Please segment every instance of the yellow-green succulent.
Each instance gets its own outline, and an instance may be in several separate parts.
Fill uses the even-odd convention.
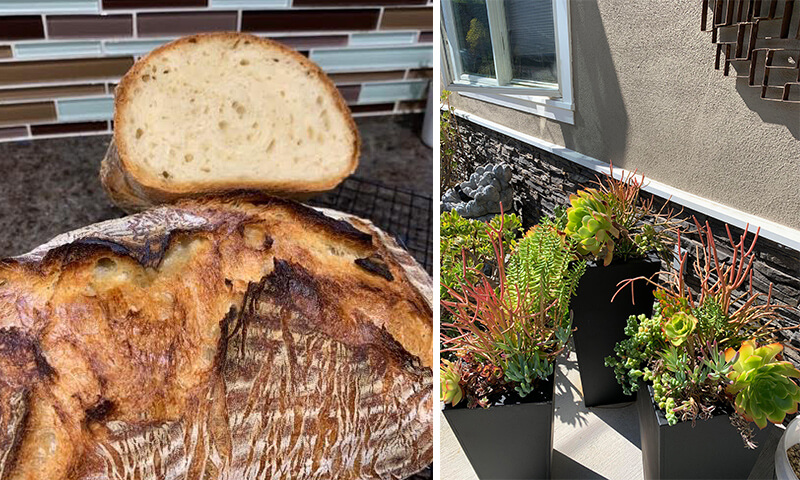
[[[754,421],[759,428],[765,428],[768,421],[775,423],[782,423],[786,415],[797,411],[800,400],[800,387],[790,378],[800,378],[800,371],[787,361],[776,361],[776,357],[784,349],[781,344],[775,343],[757,348],[754,341],[744,341],[737,352],[732,347],[725,351],[726,362],[736,360],[728,377],[732,382],[727,389],[728,394],[735,395],[734,404],[737,412],[749,421]]]
[[[620,232],[614,225],[610,206],[604,198],[602,193],[596,189],[586,189],[570,196],[571,207],[567,210],[567,224],[564,231],[578,242],[577,251],[582,255],[591,255],[595,258],[604,258],[604,265],[608,265],[613,258],[614,244],[614,239],[619,237]]]
[[[461,378],[456,368],[455,364],[443,358],[440,368],[440,399],[445,403],[450,403],[453,407],[463,399],[463,391],[460,384]]]
[[[680,311],[674,313],[668,321],[663,325],[663,331],[667,339],[676,347],[684,343],[689,336],[694,331],[698,321],[693,315]]]

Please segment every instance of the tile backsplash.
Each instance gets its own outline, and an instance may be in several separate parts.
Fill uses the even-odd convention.
[[[110,133],[113,110],[113,91],[118,80],[140,56],[182,35],[215,31],[242,31],[281,41],[317,62],[331,77],[356,116],[416,112],[423,111],[432,74],[433,56],[433,8],[431,0],[0,0],[0,142],[46,137]]]

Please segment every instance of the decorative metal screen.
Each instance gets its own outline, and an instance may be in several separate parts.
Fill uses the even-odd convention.
[[[723,68],[723,75],[729,76],[732,63],[737,72],[735,78],[746,78],[749,86],[761,89],[761,99],[800,104],[800,29],[797,24],[800,13],[800,2],[793,0],[702,0],[701,30],[712,32],[712,41],[716,46],[715,69]]]

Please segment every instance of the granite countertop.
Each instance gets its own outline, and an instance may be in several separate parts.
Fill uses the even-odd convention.
[[[101,186],[98,175],[100,163],[109,144],[109,135],[38,140],[26,142],[0,143],[0,258],[25,253],[61,233],[96,222],[125,215],[106,198]],[[428,196],[432,196],[432,151],[418,139],[422,120],[421,114],[356,118],[362,138],[362,156],[355,176]]]

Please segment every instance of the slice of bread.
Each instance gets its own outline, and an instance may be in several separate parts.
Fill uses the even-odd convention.
[[[126,210],[138,210],[157,204],[201,194],[247,189],[281,196],[298,197],[333,188],[356,169],[360,143],[357,129],[346,104],[331,80],[313,62],[282,44],[247,34],[233,33],[216,33],[185,37],[158,48],[137,62],[123,78],[116,90],[114,139],[101,169],[101,178],[112,200]]]

